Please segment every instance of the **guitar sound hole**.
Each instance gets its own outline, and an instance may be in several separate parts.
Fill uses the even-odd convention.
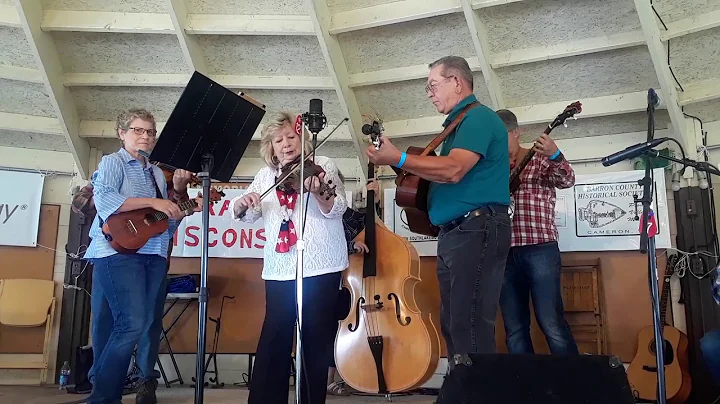
[[[666,366],[672,364],[674,361],[674,350],[671,344],[667,340],[663,340],[663,350],[664,352],[663,356],[664,362]],[[656,354],[655,341],[654,338],[650,343],[649,348],[650,352],[654,355]]]

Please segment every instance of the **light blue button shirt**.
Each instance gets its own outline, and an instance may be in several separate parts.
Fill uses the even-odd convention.
[[[85,253],[84,258],[104,258],[118,253],[105,238],[102,232],[100,218],[104,221],[118,210],[127,198],[156,198],[156,189],[153,183],[153,175],[164,199],[168,199],[167,186],[162,170],[157,166],[148,164],[145,168],[123,148],[117,152],[103,157],[92,177],[93,191],[93,197],[97,212],[92,224],[89,234],[91,241],[90,245]],[[151,238],[137,253],[141,254],[158,255],[167,258],[168,247],[170,239],[177,229],[180,221],[169,219],[169,229],[158,236]]]

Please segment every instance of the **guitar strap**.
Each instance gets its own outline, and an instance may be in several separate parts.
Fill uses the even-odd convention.
[[[460,113],[449,125],[445,127],[443,131],[430,142],[420,155],[421,156],[425,156],[436,149],[455,129],[458,124],[462,121],[468,111],[473,108],[482,105],[481,103],[476,101],[469,104],[463,109]]]

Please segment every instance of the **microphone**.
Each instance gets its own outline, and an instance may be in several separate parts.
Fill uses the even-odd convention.
[[[316,135],[322,130],[324,129],[327,123],[327,119],[323,113],[323,101],[320,99],[311,99],[309,103],[309,111],[302,115],[302,118],[305,122],[310,132]]]
[[[612,154],[601,159],[602,164],[607,167],[628,159],[631,159],[636,157],[670,139],[666,137],[664,138],[654,139],[650,141],[630,146],[623,150]]]
[[[655,90],[651,88],[648,91],[647,99],[648,105],[652,107],[654,109],[658,108],[660,105],[660,99]]]

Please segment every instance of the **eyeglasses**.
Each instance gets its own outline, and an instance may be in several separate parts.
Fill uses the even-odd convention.
[[[135,134],[140,136],[146,133],[151,137],[155,137],[157,133],[157,130],[153,129],[147,129],[139,127],[129,127],[128,130],[132,130]]]
[[[438,87],[441,83],[457,76],[452,75],[443,79],[442,81],[433,83],[434,84],[429,84],[425,86],[425,93],[432,93],[434,94],[437,90]]]

